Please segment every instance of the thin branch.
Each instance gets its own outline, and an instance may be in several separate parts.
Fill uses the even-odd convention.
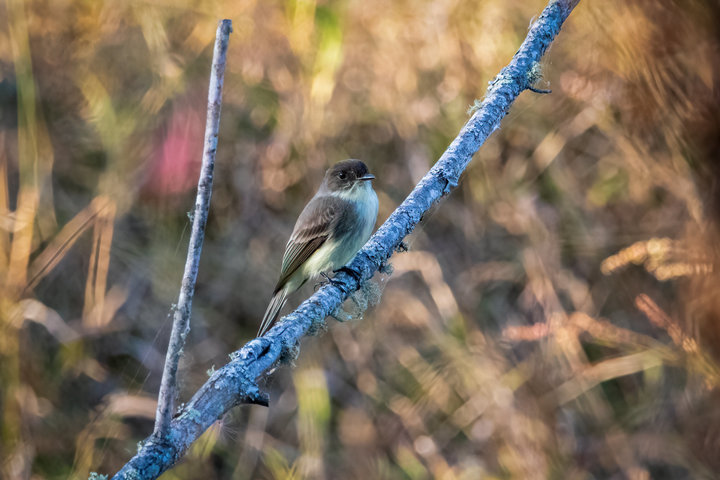
[[[182,355],[186,337],[190,330],[190,322],[192,299],[194,292],[212,191],[213,172],[217,147],[224,75],[229,35],[232,30],[231,20],[222,20],[218,24],[210,79],[203,158],[193,216],[192,227],[187,256],[178,302],[174,312],[173,323],[158,399],[155,424],[153,435],[159,439],[165,438],[168,433],[177,395],[177,372],[179,360]]]
[[[551,0],[537,21],[532,25],[524,42],[509,64],[490,82],[485,98],[447,150],[406,199],[371,238],[348,267],[358,273],[357,278],[345,272],[337,273],[333,283],[321,288],[289,315],[285,317],[263,337],[252,340],[232,355],[232,361],[214,373],[193,397],[179,416],[173,420],[165,443],[150,437],[137,454],[114,478],[119,479],[154,479],[177,462],[196,438],[231,408],[242,403],[267,403],[267,398],[260,391],[255,381],[282,357],[292,351],[303,336],[313,327],[318,326],[367,280],[384,265],[432,205],[457,186],[461,174],[484,141],[497,128],[514,100],[522,91],[531,87],[536,75],[531,73],[579,0]]]
[[[535,93],[542,94],[548,94],[552,93],[552,91],[548,89],[539,89],[531,86],[527,88],[527,89]]]

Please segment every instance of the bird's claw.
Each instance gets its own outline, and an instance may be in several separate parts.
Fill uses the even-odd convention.
[[[323,286],[330,284],[344,291],[348,290],[343,283],[332,278],[325,272],[321,272],[320,274],[325,280],[320,282],[315,285],[315,290]]]
[[[361,282],[362,277],[360,273],[356,270],[347,266],[344,266],[336,270],[334,270],[334,273],[344,272],[346,273],[355,279],[358,284],[362,283]]]

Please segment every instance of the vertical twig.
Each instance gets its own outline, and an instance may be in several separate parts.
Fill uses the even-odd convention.
[[[229,35],[232,31],[232,21],[226,19],[219,22],[215,42],[209,89],[203,158],[193,216],[192,229],[182,283],[178,301],[174,314],[173,323],[158,399],[155,426],[153,435],[160,440],[167,435],[173,411],[174,401],[177,395],[177,372],[179,360],[183,352],[186,337],[190,329],[190,318],[192,301],[198,270],[212,190],[213,171],[217,146],[223,84]]]

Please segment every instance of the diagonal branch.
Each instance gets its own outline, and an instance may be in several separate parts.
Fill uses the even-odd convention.
[[[537,79],[537,64],[579,0],[551,0],[538,19],[531,27],[525,40],[511,62],[490,82],[485,98],[444,154],[404,201],[372,237],[348,266],[358,274],[357,278],[345,272],[339,272],[332,283],[324,286],[268,332],[264,337],[254,339],[232,355],[232,361],[213,374],[172,422],[167,436],[161,440],[151,436],[137,454],[116,474],[115,479],[146,479],[155,478],[175,464],[195,439],[232,407],[244,403],[267,404],[268,400],[259,390],[255,380],[276,363],[284,353],[294,348],[301,338],[313,327],[321,324],[327,316],[336,310],[348,296],[374,275],[388,260],[433,204],[457,186],[461,174],[484,141],[500,124],[515,99],[523,90],[531,88]]]
[[[191,308],[210,203],[214,165],[217,146],[224,74],[229,36],[232,30],[231,20],[223,20],[218,24],[209,87],[207,116],[202,164],[192,222],[192,227],[187,257],[178,302],[174,312],[173,323],[158,399],[155,424],[153,435],[158,438],[164,438],[168,433],[175,399],[177,395],[177,373],[178,365],[190,327]]]

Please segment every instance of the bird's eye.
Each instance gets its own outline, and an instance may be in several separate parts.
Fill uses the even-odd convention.
[[[339,172],[338,174],[338,178],[342,180],[346,179],[347,175],[345,172]]]

